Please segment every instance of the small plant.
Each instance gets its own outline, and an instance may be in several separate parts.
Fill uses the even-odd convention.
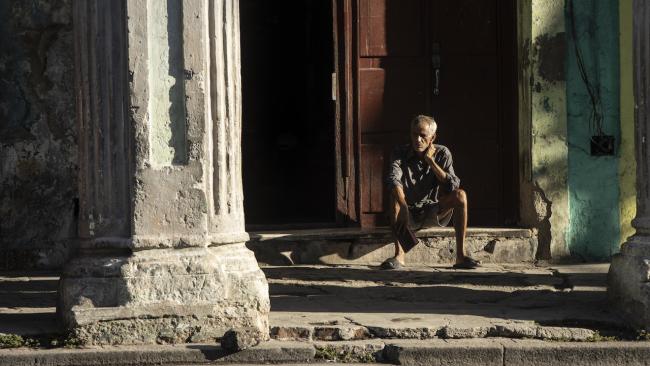
[[[23,345],[23,346],[32,348],[36,348],[41,346],[41,342],[37,339],[31,338],[24,338]]]
[[[618,340],[617,337],[613,336],[607,336],[601,335],[597,330],[592,336],[584,340],[587,342],[599,342],[610,341],[614,341]]]
[[[21,336],[13,334],[4,334],[0,333],[0,348],[15,348],[22,347],[24,344],[24,340]]]
[[[650,341],[650,332],[649,332],[645,330],[639,330],[637,333],[636,340],[641,341]]]
[[[81,347],[82,343],[80,339],[73,335],[69,335],[61,342],[64,348],[76,348]]]
[[[352,351],[343,349],[339,350],[331,346],[327,346],[323,347],[316,347],[316,353],[315,358],[329,362],[354,363],[372,363],[376,362],[375,357],[372,352],[367,351],[357,352]]]

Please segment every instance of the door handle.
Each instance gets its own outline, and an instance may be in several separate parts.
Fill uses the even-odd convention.
[[[435,79],[433,93],[436,96],[440,95],[439,94],[439,88],[440,74],[440,70],[441,69],[437,68],[434,70],[435,74]]]
[[[440,44],[435,41],[432,45],[432,66],[434,79],[433,92],[434,96],[438,96],[440,92],[440,75],[441,63],[440,48]]]

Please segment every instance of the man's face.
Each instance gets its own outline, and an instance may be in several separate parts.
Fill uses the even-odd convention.
[[[429,146],[435,138],[435,133],[431,133],[431,131],[428,124],[424,122],[419,123],[411,128],[411,139],[412,145],[414,150],[419,153],[423,153]]]

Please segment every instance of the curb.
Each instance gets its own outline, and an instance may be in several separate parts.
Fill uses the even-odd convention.
[[[387,361],[405,366],[436,365],[475,366],[483,365],[506,366],[586,366],[615,365],[619,366],[628,365],[647,365],[650,358],[650,343],[646,342],[548,342],[536,340],[482,339],[472,340],[452,340],[406,341],[392,342],[384,349]]]
[[[0,350],[0,366],[66,366],[109,365],[117,366],[126,365],[164,365],[222,363],[226,364],[231,363],[288,363],[309,362],[315,358],[315,349],[311,344],[296,342],[279,342],[271,341],[237,353],[227,354],[217,345],[195,344],[175,345],[118,346],[78,349],[56,349],[48,350],[26,349]]]
[[[235,364],[305,364],[338,362],[342,361],[317,358],[316,348],[330,347],[341,352],[377,352],[375,361],[408,366],[432,365],[477,366],[491,365],[498,366],[554,366],[647,365],[650,358],[650,342],[548,342],[536,340],[517,340],[501,338],[462,340],[383,340],[344,342],[322,342],[316,343],[271,341],[234,354],[226,354],[216,345],[197,344],[175,345],[119,346],[79,349],[54,349],[50,350],[24,349],[0,350],[0,366],[55,366],[107,365],[120,366],[124,365]]]

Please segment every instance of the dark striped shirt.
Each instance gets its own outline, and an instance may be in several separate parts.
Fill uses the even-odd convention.
[[[448,148],[442,145],[435,144],[436,152],[433,160],[447,173],[447,178],[444,182],[439,182],[434,172],[431,168],[428,163],[418,157],[410,144],[397,146],[393,151],[388,172],[386,179],[386,183],[391,190],[396,186],[402,186],[406,197],[406,201],[409,206],[419,207],[427,203],[433,202],[437,202],[439,194],[445,194],[459,188],[460,184],[460,180],[455,174],[452,164],[452,155]]]

